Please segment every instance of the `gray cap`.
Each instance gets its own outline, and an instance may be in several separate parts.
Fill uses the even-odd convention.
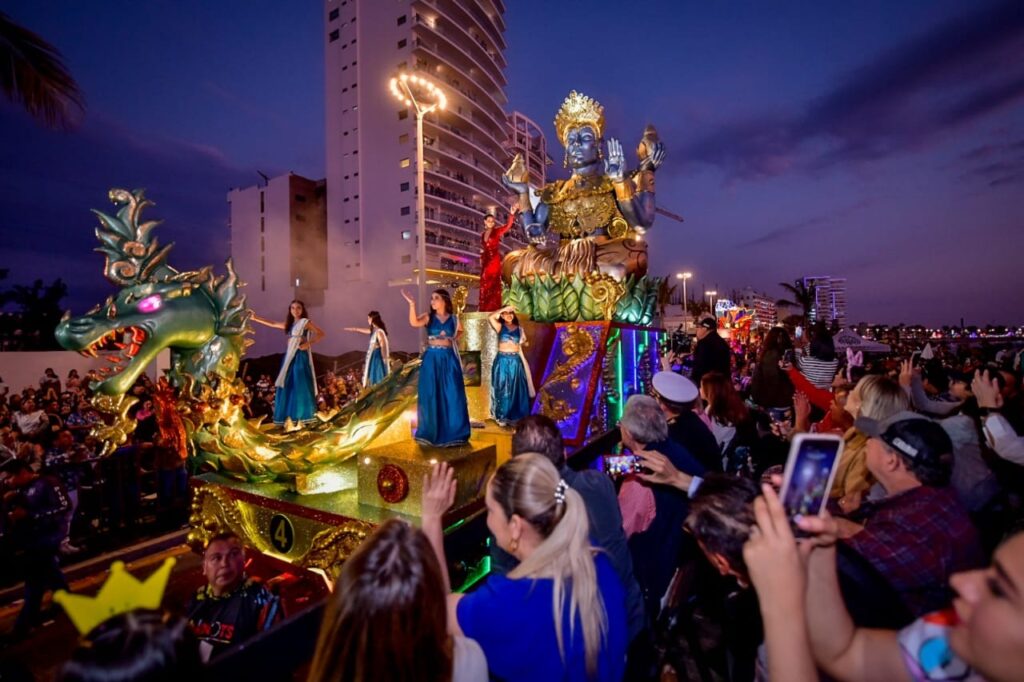
[[[666,401],[673,403],[687,403],[695,401],[699,394],[698,387],[689,379],[672,371],[660,371],[653,376],[652,385],[657,395]]]
[[[916,461],[932,460],[938,462],[952,454],[953,446],[949,436],[940,424],[914,412],[902,411],[887,419],[879,420],[863,417],[855,420],[855,427],[868,436],[880,439],[892,449]]]

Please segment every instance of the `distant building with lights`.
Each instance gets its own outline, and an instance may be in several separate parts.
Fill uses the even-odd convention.
[[[842,328],[846,323],[846,288],[847,280],[843,278],[836,278],[829,276],[815,276],[813,277],[803,277],[805,287],[815,287],[815,302],[810,314],[811,321],[823,321],[827,323],[835,322]]]
[[[324,0],[326,175],[324,259],[326,266],[324,288],[309,291],[298,277],[299,287],[268,263],[272,249],[257,270],[250,260],[237,258],[240,275],[250,283],[249,295],[255,294],[254,280],[268,287],[293,283],[279,298],[307,295],[311,316],[321,322],[328,336],[318,349],[334,354],[364,340],[339,331],[342,326],[364,326],[367,311],[380,310],[392,335],[392,349],[417,350],[419,334],[407,325],[407,306],[398,289],[404,281],[412,294],[417,263],[416,127],[414,110],[391,97],[387,82],[404,72],[429,77],[447,96],[447,108],[424,118],[426,252],[428,268],[474,274],[479,272],[480,235],[485,212],[506,219],[510,195],[500,181],[516,150],[524,150],[533,181],[546,162],[546,146],[539,128],[523,115],[506,113],[503,2],[499,0],[422,0],[399,3],[376,0]],[[248,198],[258,187],[231,192],[233,252],[254,250],[241,241],[266,237],[267,225],[260,234]],[[505,236],[503,251],[526,246],[520,229]]]
[[[765,327],[771,327],[777,325],[778,319],[776,301],[765,293],[751,288],[741,290],[738,302],[741,306],[754,310],[754,326]]]

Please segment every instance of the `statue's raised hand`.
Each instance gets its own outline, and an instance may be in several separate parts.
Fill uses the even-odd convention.
[[[609,138],[607,145],[608,151],[605,163],[605,171],[607,176],[613,181],[622,181],[625,168],[625,158],[621,144],[616,138]]]
[[[664,161],[666,157],[666,150],[663,142],[658,141],[651,145],[653,148],[647,156],[641,160],[640,167],[643,170],[656,171]]]
[[[520,195],[529,192],[528,174],[522,154],[516,154],[511,165],[501,177],[503,185]]]

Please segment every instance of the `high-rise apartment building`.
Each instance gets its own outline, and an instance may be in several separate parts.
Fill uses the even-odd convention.
[[[405,322],[407,307],[394,284],[412,279],[417,262],[416,167],[415,110],[390,96],[388,80],[404,72],[426,76],[447,94],[447,109],[429,114],[424,121],[425,212],[427,268],[477,274],[483,213],[492,212],[504,219],[510,197],[500,179],[512,156],[506,148],[511,126],[506,113],[503,4],[500,0],[326,0],[324,4],[326,63],[326,149],[329,285],[324,302],[329,315],[350,324],[361,323],[368,309],[380,310],[389,322],[394,347],[413,350],[417,338]],[[521,232],[505,237],[506,249],[522,247]]]
[[[413,293],[417,258],[416,112],[390,95],[388,81],[404,72],[427,77],[447,94],[447,109],[429,114],[424,120],[424,150],[426,251],[428,269],[476,274],[479,270],[480,237],[484,213],[493,212],[503,222],[511,197],[500,179],[517,150],[523,151],[534,183],[542,181],[547,158],[543,132],[522,114],[506,114],[503,4],[501,0],[324,0],[326,181],[324,238],[316,255],[325,262],[319,288],[308,291],[280,246],[294,230],[284,218],[269,223],[253,203],[262,196],[263,208],[285,214],[285,204],[272,203],[268,191],[284,202],[283,179],[274,177],[267,186],[231,191],[232,252],[255,309],[268,316],[280,301],[303,298],[328,335],[318,349],[331,354],[352,348],[360,339],[335,330],[352,325],[364,326],[366,313],[378,309],[387,321],[394,349],[416,350],[419,335],[407,325],[407,307],[398,290],[403,281]],[[504,237],[503,252],[525,246],[525,235],[518,227]],[[445,277],[431,275],[430,280],[444,282]]]
[[[247,284],[244,290],[249,306],[261,316],[282,321],[291,301],[299,298],[313,310],[322,309],[328,284],[328,274],[325,181],[311,180],[291,173],[267,180],[266,184],[229,191],[231,253],[236,271]],[[255,344],[249,353],[257,355],[282,351],[284,340],[264,333],[255,335]]]
[[[815,288],[815,303],[811,311],[811,321],[823,321],[829,323],[835,322],[841,327],[845,326],[846,320],[846,278],[834,278],[830,276],[803,277],[804,286]]]

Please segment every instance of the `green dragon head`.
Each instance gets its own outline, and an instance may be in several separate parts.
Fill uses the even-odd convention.
[[[209,267],[193,272],[179,272],[165,263],[172,244],[160,248],[151,233],[160,221],[140,222],[141,211],[152,203],[144,198],[143,190],[112,189],[108,196],[119,209],[116,218],[94,210],[101,223],[95,233],[102,245],[97,250],[106,257],[105,274],[108,280],[122,288],[118,293],[80,317],[65,316],[54,333],[62,347],[95,358],[101,350],[111,366],[101,370],[103,378],[92,386],[96,392],[108,395],[121,395],[128,391],[145,367],[164,348],[171,349],[171,380],[177,385],[184,385],[186,377],[203,384],[210,376],[233,377],[248,341],[245,336],[250,330],[248,324],[250,314],[230,259],[226,262],[227,276],[215,277]]]

